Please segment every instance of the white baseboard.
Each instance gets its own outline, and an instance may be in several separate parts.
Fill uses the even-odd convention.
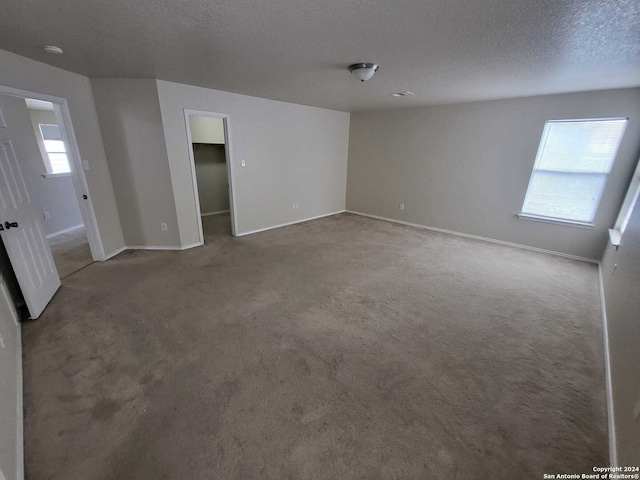
[[[598,260],[573,255],[539,248],[500,240],[486,237],[434,227],[404,221],[375,215],[349,210],[345,211],[348,213],[390,222],[427,230],[474,239],[507,246],[558,256],[590,263],[599,264]]]
[[[201,217],[216,215],[227,213],[231,212],[230,211],[229,209],[225,210],[217,211],[213,212],[201,213]]]
[[[46,235],[47,239],[50,239],[66,233],[72,232],[73,231],[84,227],[84,224],[80,224],[53,233]]]
[[[166,246],[136,245],[127,245],[129,246],[125,246],[126,250],[168,250],[173,251],[178,250],[182,250],[182,246]]]
[[[114,257],[120,253],[121,253],[127,249],[127,247],[125,246],[112,252],[106,255],[104,261],[105,261],[113,257]]]
[[[294,221],[276,225],[254,230],[249,231],[241,232],[236,235],[237,237],[249,235],[266,231],[274,229],[288,226],[326,217],[335,215],[340,214],[345,212],[345,210],[341,210],[335,212],[319,215]]]
[[[202,242],[196,242],[194,243],[185,245],[180,248],[181,250],[185,250],[193,248],[204,245],[204,243]]]
[[[608,323],[607,318],[603,276],[601,263],[599,263],[598,268],[599,284],[602,315],[602,322],[604,346],[606,387],[607,402],[608,424],[609,448],[609,461],[611,467],[618,467],[617,450],[615,428],[615,420],[613,398],[613,392],[611,372],[610,354],[608,332]]]

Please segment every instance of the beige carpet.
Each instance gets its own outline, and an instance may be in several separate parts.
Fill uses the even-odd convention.
[[[54,237],[48,240],[51,248],[55,264],[61,280],[94,262],[93,260],[86,235],[84,227]]]
[[[40,320],[23,325],[26,409],[25,438],[28,479],[245,479],[541,479],[544,473],[591,471],[592,466],[608,464],[601,322],[596,266],[565,259],[344,214],[236,239],[221,230],[208,233],[206,246],[182,252],[128,251],[107,262],[96,263],[69,277]]]

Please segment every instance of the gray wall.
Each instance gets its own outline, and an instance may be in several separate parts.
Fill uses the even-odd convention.
[[[349,125],[349,114],[341,112],[263,99],[157,80],[160,104],[182,245],[188,246],[198,242],[199,234],[193,186],[185,124],[184,108],[229,115],[229,144],[231,156],[229,168],[234,172],[235,207],[239,234],[340,211],[345,208],[345,199]],[[292,209],[292,203],[298,203],[299,209]],[[246,160],[246,167],[241,166],[241,159]]]
[[[640,89],[624,89],[396,110],[390,111],[354,113],[351,117],[347,197],[347,209],[404,221],[497,239],[592,259],[600,259],[607,240],[607,229],[612,227],[640,148]],[[522,206],[545,121],[550,119],[597,118],[603,117],[630,117],[626,133],[595,219],[596,229],[584,229],[520,220],[516,216]],[[405,203],[405,211],[399,211],[398,203]]]
[[[128,246],[162,246],[178,247],[180,243],[165,142],[155,80],[99,79],[91,79],[96,106],[120,216],[125,242]],[[168,231],[161,231],[161,223],[167,223]]]
[[[228,177],[225,154],[225,145],[207,144],[194,144],[193,146],[201,214],[213,213],[228,210],[230,206],[228,186]]]
[[[68,105],[82,160],[87,161],[90,167],[85,174],[97,220],[99,234],[103,243],[104,250],[107,255],[124,247],[124,242],[118,212],[101,136],[89,79],[85,77],[4,51],[0,49],[0,85],[59,97],[67,99]]]
[[[640,358],[638,344],[640,334],[640,198],[636,203],[629,223],[622,237],[621,244],[617,251],[611,246],[607,247],[602,264],[602,269],[607,317],[616,432],[616,439],[619,465],[640,465],[640,419],[634,419],[633,410],[640,401]]]
[[[37,158],[30,173],[33,175],[32,190],[39,198],[42,211],[47,211],[50,216],[49,220],[42,218],[46,235],[53,234],[60,231],[83,224],[82,218],[72,178],[70,175],[62,177],[48,178],[42,177],[46,172],[43,159]],[[59,125],[54,111],[34,110],[28,110],[35,137],[41,149],[41,155],[44,148],[37,124],[43,123]]]

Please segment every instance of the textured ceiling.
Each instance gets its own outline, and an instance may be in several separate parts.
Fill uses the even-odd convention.
[[[286,101],[348,111],[458,102],[640,85],[640,0],[132,0],[3,0],[0,18],[0,48],[92,77],[156,78]],[[381,67],[373,79],[361,85],[345,68],[354,62],[377,62]],[[62,45],[65,56],[54,56],[41,51],[44,44]],[[408,90],[416,93],[414,97],[393,98],[389,93]]]

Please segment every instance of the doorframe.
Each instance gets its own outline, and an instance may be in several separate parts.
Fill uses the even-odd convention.
[[[64,98],[0,85],[0,95],[5,95],[23,98],[31,98],[51,102],[54,106],[54,112],[62,121],[60,127],[62,137],[65,143],[69,147],[70,165],[71,176],[84,225],[87,238],[91,252],[94,261],[105,261],[106,257],[89,188],[86,180],[85,169],[80,153],[67,100]],[[83,199],[83,195],[87,195],[87,199]]]
[[[231,224],[232,236],[237,237],[237,217],[235,209],[234,169],[232,159],[232,148],[230,122],[230,115],[226,114],[190,109],[184,109],[185,123],[187,138],[187,142],[194,195],[194,200],[198,222],[199,240],[200,245],[204,244],[204,238],[202,222],[200,202],[198,192],[198,186],[196,173],[190,122],[190,117],[195,116],[215,118],[223,119],[223,123],[225,138],[225,158],[227,166],[227,171],[229,190]]]

